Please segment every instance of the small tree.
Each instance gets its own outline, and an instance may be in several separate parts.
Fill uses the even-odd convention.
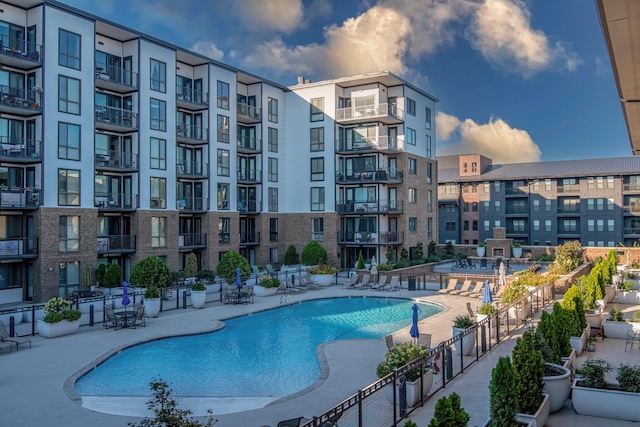
[[[569,356],[572,349],[570,343],[570,330],[568,329],[567,314],[565,310],[564,310],[559,302],[554,303],[551,319],[553,325],[552,327],[556,334],[555,339],[557,340],[559,349],[560,356]]]
[[[325,248],[320,245],[317,241],[310,241],[305,247],[302,252],[301,256],[301,260],[302,264],[307,266],[324,264],[328,264],[328,256]]]
[[[248,260],[237,252],[233,251],[229,251],[224,253],[223,257],[216,267],[217,274],[229,281],[236,279],[236,269],[240,266],[240,272],[241,280],[246,280],[249,276],[251,272],[250,266]]]
[[[513,391],[515,388],[515,378],[509,356],[499,357],[497,365],[493,368],[491,380],[489,387],[490,391],[490,407],[491,427],[511,427],[517,424],[515,417],[517,412],[516,407],[516,400]]]
[[[536,335],[539,335],[544,343],[550,348],[550,354],[545,354],[543,350],[543,356],[545,360],[551,363],[559,364],[560,362],[561,351],[558,333],[553,317],[553,315],[543,310],[541,314],[540,320],[537,326]]]
[[[608,267],[609,271],[607,284],[612,284],[613,276],[618,275],[617,270],[618,256],[615,250],[611,249],[608,253],[607,259],[608,263]]]
[[[418,242],[416,245],[414,252],[414,256],[416,260],[423,260],[424,256],[423,244],[422,242]]]
[[[533,333],[528,330],[523,333],[522,337],[518,338],[512,352],[513,368],[515,380],[514,395],[515,393],[517,411],[521,413],[534,414],[540,406],[542,402],[542,395],[544,387],[543,376],[544,376],[545,364],[540,351],[535,349],[534,342]]]
[[[435,241],[433,240],[431,240],[429,244],[428,251],[428,255],[429,257],[434,256],[437,254],[437,245]]]
[[[586,325],[586,319],[580,290],[576,285],[572,285],[565,293],[562,303],[562,307],[566,312],[567,329],[569,330],[571,336],[580,336]]]
[[[365,269],[365,264],[364,259],[362,253],[360,250],[357,263],[357,269],[361,270],[364,269]]]
[[[186,264],[183,271],[184,271],[185,277],[190,277],[188,278],[196,277],[198,271],[198,267],[197,256],[193,252],[188,255],[188,256]]]
[[[403,246],[401,250],[400,256],[400,260],[404,260],[406,262],[410,261],[409,260],[409,254],[407,249]]]
[[[121,269],[119,265],[111,262],[108,266],[104,275],[103,280],[104,284],[102,285],[107,288],[113,288],[119,286],[121,283]]]
[[[566,274],[576,269],[582,263],[584,250],[582,247],[580,242],[576,240],[577,241],[568,242],[562,245],[557,246],[555,250],[555,258],[553,268],[553,272],[560,274]]]
[[[130,277],[130,281],[134,285],[145,288],[151,285],[155,286],[160,289],[170,287],[172,284],[171,274],[168,266],[157,257],[155,256],[150,256],[137,263],[132,269]]]
[[[107,268],[107,264],[100,264],[97,268],[95,273],[96,281],[99,286],[104,286],[104,277],[106,273]]]
[[[287,249],[287,250],[284,257],[284,264],[287,265],[291,265],[298,264],[299,262],[299,254],[298,254],[294,245],[290,245]]]
[[[455,392],[448,396],[445,396],[439,399],[436,404],[434,413],[434,417],[429,423],[428,427],[467,427],[470,417],[466,411],[461,406],[461,400],[459,395]]]
[[[444,251],[445,251],[445,255],[449,258],[453,258],[455,251],[455,249],[453,244],[450,240],[446,242],[446,243]]]

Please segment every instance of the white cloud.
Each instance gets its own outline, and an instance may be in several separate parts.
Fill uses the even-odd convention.
[[[242,0],[237,2],[238,10],[238,16],[245,24],[248,29],[257,30],[273,30],[286,33],[290,33],[302,25],[304,16],[303,9],[303,5],[301,0]]]
[[[454,116],[439,112],[436,116],[436,125],[438,141],[437,151],[438,155],[450,155],[478,153],[492,159],[496,163],[510,163],[533,162],[539,161],[541,157],[541,151],[539,147],[533,140],[527,131],[514,128],[501,119],[490,119],[488,123],[482,124],[477,123],[471,119],[461,120]]]
[[[196,52],[216,60],[222,61],[224,54],[222,50],[218,49],[214,42],[208,41],[197,41],[190,49]]]

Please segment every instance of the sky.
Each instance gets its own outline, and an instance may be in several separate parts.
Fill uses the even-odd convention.
[[[284,85],[296,85],[298,75],[316,81],[379,71],[390,71],[439,99],[436,117],[436,155],[479,153],[493,159],[494,163],[506,163],[632,156],[630,144],[594,0],[228,0],[60,0],[65,3],[106,19],[194,51]]]

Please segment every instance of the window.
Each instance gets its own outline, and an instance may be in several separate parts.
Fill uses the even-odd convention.
[[[539,211],[540,207],[540,200],[536,199],[534,199],[533,202],[533,211]]]
[[[463,173],[467,173],[468,171],[468,165],[465,161],[463,164]]]
[[[408,229],[409,233],[416,233],[417,231],[417,218],[415,217],[409,217],[408,224]]]
[[[325,211],[325,191],[324,187],[311,187],[311,211]]]
[[[269,260],[270,258],[270,263],[278,263],[279,261],[279,256],[278,247],[274,247],[270,248],[270,255]]]
[[[477,191],[477,183],[472,183],[471,188],[472,186],[472,193],[477,193],[478,189]]]
[[[533,231],[539,231],[540,229],[540,220],[533,220]]]
[[[596,200],[597,204],[597,210],[604,210],[604,199],[600,198],[599,198]]]
[[[432,136],[426,135],[426,157],[428,158],[432,158],[432,142],[431,137]]]
[[[462,207],[463,205],[463,212],[468,212],[469,210],[469,203],[467,202],[463,202]]]
[[[594,178],[592,177],[588,177],[587,180],[587,185],[588,189],[594,189],[595,184],[594,182]]]
[[[446,221],[445,224],[445,230],[448,231],[455,231],[456,229],[456,223],[453,221]]]
[[[150,169],[157,169],[166,170],[166,140],[151,137],[150,140]]]
[[[483,192],[488,194],[490,191],[490,183],[488,182],[484,182],[483,185]]]
[[[166,247],[166,217],[152,217],[151,222],[151,247]]]
[[[150,101],[150,116],[151,114],[150,128],[155,130],[166,131],[166,103],[167,102],[152,98]]]
[[[278,190],[277,188],[269,187],[268,192],[268,199],[269,211],[272,212],[278,212]]]
[[[217,210],[230,210],[230,202],[229,197],[230,199],[229,184],[227,183],[217,183]]]
[[[427,185],[432,184],[432,164],[428,162],[427,163]]]
[[[416,104],[415,100],[411,99],[412,98],[407,98],[406,106],[406,110],[407,114],[414,116],[416,115]]]
[[[80,160],[80,127],[81,126],[67,123],[59,123],[58,126],[59,131],[58,134],[58,158],[72,160]]]
[[[484,231],[490,231],[490,221],[488,220],[484,220],[483,225]]]
[[[311,218],[311,240],[318,241],[324,241],[324,218]]]
[[[278,152],[278,129],[274,128],[268,128],[268,151],[273,152]]]
[[[60,262],[59,265],[59,295],[64,298],[65,292],[68,288],[75,289],[79,288],[79,262]]]
[[[230,176],[230,165],[229,150],[223,149],[217,149],[217,176]]]
[[[60,75],[59,77],[58,96],[58,111],[66,113],[80,115],[80,80]]]
[[[62,169],[58,169],[58,206],[80,206],[80,170]]]
[[[545,179],[545,190],[548,191],[546,192],[551,191],[551,179]]]
[[[477,212],[478,210],[478,202],[472,202],[472,212]]]
[[[472,162],[472,166],[471,169],[472,173],[476,173],[477,171],[477,162]]]
[[[601,232],[604,231],[604,220],[597,220],[597,224],[596,222],[597,227],[597,231]]]
[[[551,232],[551,220],[545,220],[545,231],[547,232]]]
[[[219,218],[218,224],[219,234],[219,243],[229,243],[230,241],[230,231],[229,233],[230,225],[230,218],[224,217],[220,218]]]
[[[537,179],[536,178],[533,182],[533,190],[538,193],[540,185],[540,181]]]
[[[59,32],[59,65],[70,68],[80,70],[81,48],[81,36],[78,34],[72,33],[66,30],[60,29]]]
[[[587,199],[587,209],[590,210],[594,210],[594,206],[595,202],[594,199],[590,198],[591,199]]]
[[[429,190],[427,192],[427,210],[428,212],[432,212],[432,204],[433,206],[432,197],[432,192],[433,191]],[[477,211],[477,205],[475,202],[474,204]]]
[[[611,232],[615,231],[615,220],[611,219],[608,219],[607,222],[607,231]]]
[[[278,100],[273,98],[268,97],[268,121],[270,122],[277,123],[278,121]]]
[[[500,206],[501,202],[499,200],[495,200],[497,201],[494,201],[494,210],[497,212],[501,211],[500,210]]]
[[[501,185],[500,181],[495,181],[494,184],[494,192],[500,192],[501,190]]]
[[[412,174],[416,174],[417,172],[417,163],[416,159],[412,158],[409,158],[408,161],[408,172]]]
[[[463,223],[463,229],[464,231],[468,231],[469,229],[469,221],[467,220],[466,219]]]
[[[595,220],[591,219],[590,219],[587,221],[588,231],[592,232],[595,231]]]
[[[217,141],[220,142],[229,143],[229,117],[221,115],[217,115]]]
[[[427,217],[427,238],[430,242],[433,238],[433,228],[432,226],[433,220],[430,216],[428,219]],[[477,221],[476,224],[477,226]]]
[[[64,252],[74,252],[80,250],[80,216],[59,216],[59,251]]]
[[[150,208],[159,208],[166,209],[166,179],[164,178],[150,177]]]
[[[310,128],[310,151],[314,152],[315,151],[324,151],[324,127],[319,127],[317,128]]]
[[[166,63],[154,59],[150,59],[150,89],[156,91],[166,93]]]
[[[271,182],[277,182],[278,180],[278,159],[276,158],[270,158],[272,157],[268,158],[268,180]]]
[[[525,231],[525,220],[513,220],[512,223],[513,228],[513,232],[520,232],[520,233]]]
[[[472,223],[472,229],[473,231],[477,231],[478,229],[478,221],[476,220],[475,219]]]
[[[315,98],[310,100],[310,122],[324,121],[324,98]]]
[[[217,81],[217,107],[222,109],[229,110],[229,84],[221,81]]]
[[[551,200],[547,200],[549,199],[545,200],[545,211],[551,211]]]
[[[499,220],[495,220],[494,223],[494,227],[500,227],[501,225],[501,221]]]
[[[320,158],[310,158],[311,164],[311,181],[324,181],[324,158],[320,157]]]
[[[489,212],[490,208],[490,202],[488,201],[484,201],[483,204],[483,211],[485,212]]]
[[[429,107],[425,107],[425,121],[426,129],[431,129],[431,108]]]
[[[614,208],[614,199],[612,198],[608,198],[607,201],[607,210],[613,210]]]
[[[406,143],[409,145],[416,145],[416,133],[414,129],[410,128],[407,127],[406,132]]]
[[[562,220],[562,230],[559,230],[559,232],[576,232],[577,230],[577,221],[573,219],[564,219],[566,220]]]
[[[604,178],[600,176],[596,178],[596,182],[598,190],[599,189],[603,189],[604,187]]]
[[[270,241],[278,241],[278,218],[270,218]]]
[[[413,204],[417,203],[417,189],[415,188],[409,188],[408,191],[408,203]]]

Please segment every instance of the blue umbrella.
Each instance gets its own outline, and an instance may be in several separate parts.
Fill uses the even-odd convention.
[[[410,330],[410,334],[413,339],[417,340],[419,336],[418,322],[419,318],[418,315],[419,311],[419,307],[415,303],[412,308],[413,312],[412,322],[412,326]]]
[[[237,267],[236,272],[236,279],[235,284],[237,287],[241,287],[242,285],[240,275],[240,271],[241,271],[240,267]]]
[[[122,305],[126,307],[129,303],[130,305],[130,299],[128,295],[127,285],[128,287],[128,285],[126,281],[123,281],[122,286],[123,284],[123,292]]]
[[[483,298],[483,304],[487,304],[492,302],[492,296],[490,286],[490,284],[488,280],[485,282]]]

